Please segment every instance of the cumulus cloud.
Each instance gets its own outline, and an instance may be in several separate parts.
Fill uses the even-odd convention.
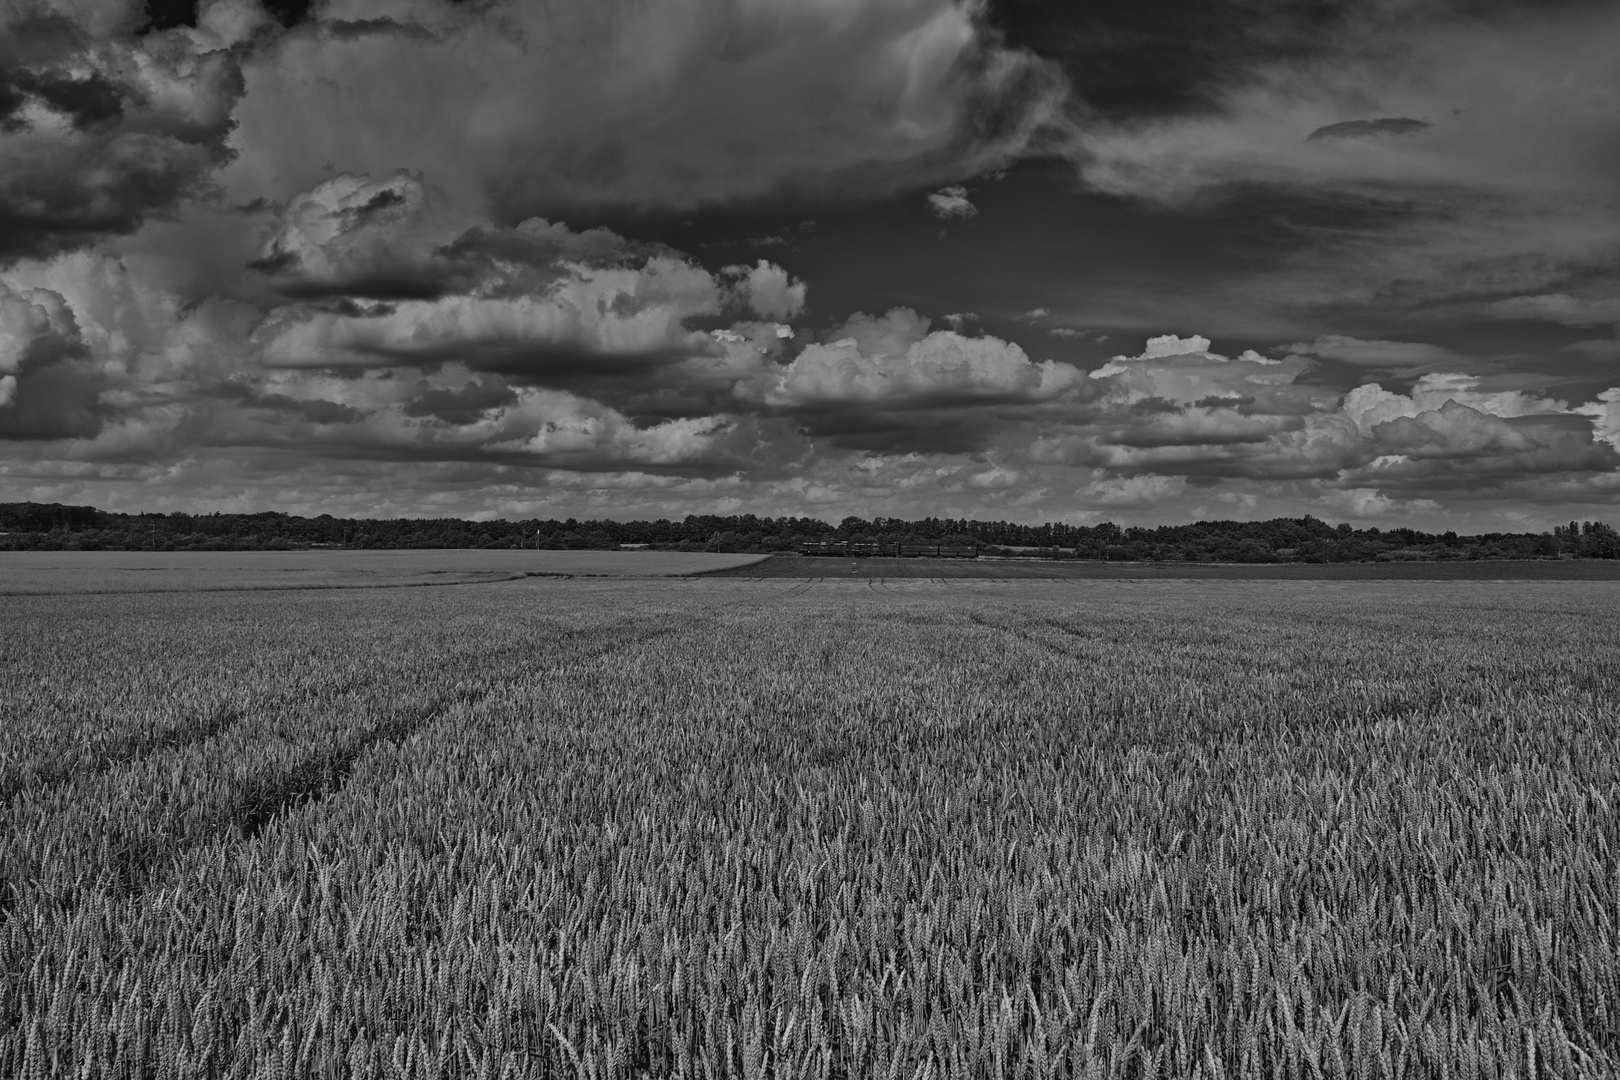
[[[1464,476],[1469,484],[1495,486],[1534,476],[1594,474],[1613,470],[1620,461],[1603,437],[1608,399],[1572,409],[1568,403],[1522,390],[1492,390],[1477,377],[1453,373],[1425,373],[1406,395],[1369,383],[1344,394],[1296,382],[1312,362],[1296,355],[1277,361],[1250,352],[1234,358],[1215,353],[1206,337],[1165,335],[1151,340],[1139,356],[1118,356],[1089,374],[1099,391],[1064,428],[1035,438],[1028,451],[1034,461],[1093,467],[1115,477],[1145,475],[1272,480],[1313,480],[1330,488],[1400,489],[1408,493],[1453,490]]]
[[[1457,374],[1436,373],[1425,375],[1418,380],[1409,394],[1400,394],[1385,390],[1377,383],[1364,384],[1349,391],[1344,397],[1343,410],[1362,432],[1371,432],[1377,425],[1400,418],[1413,418],[1439,410],[1449,403],[1465,406],[1480,413],[1503,418],[1520,417],[1569,412],[1569,405],[1563,401],[1540,397],[1524,391],[1487,391],[1480,389],[1481,380],[1473,376]]]
[[[942,219],[963,219],[974,216],[978,213],[977,207],[969,200],[966,187],[956,185],[941,189],[928,195],[927,200],[931,213]]]
[[[737,292],[749,308],[762,319],[791,320],[801,313],[805,303],[807,288],[804,282],[794,279],[781,267],[761,258],[753,268],[741,266],[727,268],[728,275],[738,279]]]
[[[1106,389],[1106,400],[1117,406],[1139,409],[1160,401],[1179,410],[1186,407],[1244,409],[1260,414],[1297,415],[1317,409],[1337,395],[1296,384],[1295,379],[1312,366],[1308,359],[1296,356],[1279,361],[1249,350],[1234,358],[1211,351],[1211,340],[1196,334],[1182,339],[1172,334],[1149,339],[1143,352],[1133,357],[1118,355],[1088,374]]]
[[[562,224],[534,218],[508,230],[476,225],[446,240],[459,224],[436,216],[432,199],[413,178],[400,174],[383,183],[341,176],[288,203],[267,235],[259,267],[285,298],[307,300],[278,307],[254,334],[264,363],[277,368],[433,367],[451,362],[517,383],[586,394],[639,416],[673,418],[707,415],[734,398],[757,398],[774,362],[796,335],[788,322],[803,310],[807,286],[768,260],[712,273],[673,249],[632,242],[602,228],[575,233]],[[689,325],[688,319],[737,317],[731,327],[705,332]]]
[[[48,439],[90,434],[100,429],[103,411],[97,399],[102,386],[96,372],[83,363],[87,351],[74,314],[61,294],[48,289],[13,290],[0,280],[0,439]]]
[[[947,404],[1047,401],[1080,388],[1085,378],[1077,368],[1053,361],[1032,362],[1019,346],[992,336],[966,337],[953,330],[929,331],[929,321],[908,308],[897,308],[880,317],[861,314],[853,316],[824,343],[810,345],[799,353],[764,397],[771,406],[793,407],[880,403],[887,409],[936,407]]]
[[[1576,406],[1572,412],[1591,418],[1596,436],[1620,451],[1620,388],[1609,388],[1598,394],[1596,401]]]
[[[348,296],[376,300],[435,299],[454,286],[457,267],[439,255],[438,249],[450,241],[455,223],[432,213],[425,184],[419,176],[400,171],[382,182],[343,173],[291,198],[277,208],[257,254],[247,267],[270,282],[279,293],[292,298],[312,299],[329,296]]]
[[[738,4],[725,0],[682,0],[657,6],[619,0],[585,4],[539,4],[499,0],[482,4],[416,3],[364,35],[339,31],[338,22],[377,15],[363,5],[333,3],[248,63],[251,91],[237,111],[243,155],[227,179],[244,199],[266,193],[280,175],[308,188],[328,165],[357,174],[386,175],[402,167],[434,176],[462,206],[487,196],[507,221],[568,207],[610,204],[688,207],[779,192],[884,191],[977,172],[1009,160],[1054,116],[1065,90],[1057,68],[1026,52],[1007,48],[983,24],[983,0],[840,0],[811,4]]]
[[[131,233],[149,218],[174,211],[182,201],[206,189],[215,170],[231,159],[232,110],[244,90],[236,55],[211,31],[179,29],[136,38],[129,34],[129,12],[123,5],[87,5],[79,9],[13,3],[0,12],[0,265],[26,257],[43,257],[92,243],[105,236]]]
[[[544,295],[496,296],[459,294],[434,300],[411,300],[355,312],[346,309],[291,312],[266,327],[265,361],[280,366],[367,366],[404,363],[432,363],[457,358],[485,368],[544,373],[548,362],[592,356],[636,364],[704,351],[710,340],[707,334],[684,328],[684,318],[720,312],[721,293],[712,275],[676,259],[656,258],[637,269],[579,269]]]
[[[133,272],[130,259],[84,253],[18,264],[0,275],[0,440],[69,441],[59,452],[84,461],[162,461],[211,445],[342,458],[479,461],[588,471],[626,467],[705,472],[747,458],[732,443],[745,428],[727,409],[752,409],[794,335],[791,326],[752,318],[761,307],[782,315],[802,304],[804,286],[767,262],[739,275],[713,274],[669,249],[632,243],[602,229],[578,233],[539,219],[508,230],[434,219],[431,197],[410,176],[379,182],[344,176],[280,207],[271,216],[263,248],[267,289],[188,305]],[[407,266],[417,282],[432,282],[431,299],[382,299],[379,273],[391,264]],[[741,315],[729,330],[710,332],[685,326],[687,317]]]
[[[1064,400],[1082,398],[1091,391],[1082,370],[1051,360],[1035,362],[1016,344],[991,336],[967,337],[953,330],[930,330],[930,321],[909,308],[896,308],[881,316],[857,314],[799,351],[787,365],[763,368],[761,377],[736,391],[753,405],[773,414],[792,417],[806,434],[841,447],[890,453],[917,452],[959,453],[982,449],[1002,426],[1033,410],[1061,408]]]

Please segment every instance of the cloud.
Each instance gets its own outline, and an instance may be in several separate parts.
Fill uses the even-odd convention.
[[[1385,135],[1408,135],[1424,131],[1434,126],[1426,121],[1402,117],[1338,122],[1317,128],[1308,135],[1306,141],[1313,142],[1326,139],[1357,138]]]
[[[1594,436],[1593,418],[1605,432],[1607,401],[1571,409],[1568,403],[1521,390],[1491,390],[1477,377],[1452,373],[1425,373],[1406,395],[1369,383],[1343,394],[1297,382],[1312,362],[1296,355],[1278,362],[1251,352],[1232,358],[1213,352],[1207,338],[1166,335],[1150,340],[1140,356],[1117,356],[1089,374],[1099,388],[1062,427],[1034,439],[1028,451],[1033,460],[1099,469],[1117,476],[1151,475],[1266,480],[1311,480],[1332,489],[1344,486],[1425,494],[1456,492],[1459,482],[1494,489],[1535,476],[1602,474],[1620,465],[1613,446]]]
[[[795,280],[781,267],[762,259],[752,268],[740,266],[727,268],[728,275],[739,278],[737,291],[749,308],[761,318],[775,320],[791,320],[801,313],[805,303],[807,287],[802,281]]]
[[[1230,407],[1280,415],[1301,415],[1337,397],[1320,389],[1297,385],[1295,379],[1313,366],[1311,361],[1299,356],[1277,361],[1249,350],[1234,359],[1211,351],[1210,339],[1197,335],[1181,338],[1170,334],[1149,339],[1142,354],[1132,357],[1117,355],[1088,375],[1099,384],[1102,400],[1117,408],[1130,408],[1158,400],[1176,408],[1191,406],[1207,408],[1214,402],[1245,402]]]
[[[1359,520],[1388,518],[1412,519],[1417,513],[1432,513],[1441,509],[1434,500],[1394,498],[1375,488],[1342,488],[1325,492],[1321,501],[1326,508],[1335,513]]]
[[[991,468],[971,474],[965,480],[966,486],[977,489],[998,490],[1013,488],[1019,484],[1021,476],[1017,471],[1000,466],[992,466]]]
[[[1065,90],[1056,66],[1005,45],[982,24],[982,0],[839,0],[810,4],[683,0],[659,5],[613,0],[581,5],[494,0],[478,4],[418,3],[393,16],[398,28],[358,34],[338,31],[338,19],[373,14],[367,5],[332,3],[248,63],[250,92],[239,107],[241,157],[226,179],[244,201],[285,181],[309,188],[325,168],[380,177],[401,168],[431,176],[464,208],[489,201],[506,222],[569,208],[617,205],[686,208],[795,191],[808,194],[888,192],[976,173],[1012,159],[1055,114]]]
[[[0,437],[8,440],[6,466],[64,478],[80,467],[114,476],[205,475],[198,458],[236,462],[248,487],[328,474],[374,485],[376,463],[395,463],[427,499],[434,481],[514,498],[525,485],[591,492],[613,509],[612,491],[664,491],[671,503],[623,503],[675,513],[687,481],[717,484],[701,496],[800,513],[807,504],[855,513],[882,504],[920,513],[1045,513],[1054,492],[1072,492],[1082,506],[1152,512],[1211,486],[1253,510],[1291,491],[1291,513],[1320,512],[1336,491],[1371,492],[1361,503],[1411,508],[1543,487],[1594,500],[1620,464],[1611,393],[1575,406],[1518,383],[1428,371],[1404,394],[1371,383],[1345,392],[1323,384],[1310,356],[1223,355],[1203,334],[1164,334],[1091,370],[1031,356],[1013,342],[937,328],[911,308],[856,315],[813,335],[761,316],[800,309],[804,284],[769,262],[712,271],[673,249],[535,219],[509,229],[440,216],[431,187],[398,173],[378,181],[349,177],[263,212],[261,255],[288,253],[277,272],[244,272],[258,289],[192,304],[152,286],[141,258],[73,254],[7,269],[0,315]],[[382,299],[365,291],[391,260],[436,284],[431,298]],[[1310,348],[1386,358],[1395,343],[1321,337]],[[55,495],[108,489],[40,482],[27,490]]]
[[[1486,312],[1498,318],[1543,320],[1571,326],[1591,326],[1606,323],[1620,323],[1620,299],[1613,296],[1579,297],[1561,293],[1511,297],[1484,305]]]
[[[497,377],[472,378],[454,389],[425,386],[401,407],[403,414],[410,417],[431,417],[446,423],[463,425],[474,423],[487,417],[494,411],[518,403],[519,395],[503,380]]]
[[[1442,365],[1454,367],[1463,360],[1445,348],[1425,343],[1359,339],[1340,335],[1323,335],[1310,342],[1301,342],[1281,347],[1289,352],[1328,358],[1359,366],[1385,370],[1413,372]]]
[[[1590,418],[1593,424],[1595,436],[1620,450],[1620,388],[1611,388],[1598,393],[1596,401],[1576,406],[1571,412]]]
[[[800,352],[764,396],[768,403],[779,407],[880,404],[887,409],[922,408],[951,404],[1048,401],[1083,387],[1085,378],[1077,368],[1053,361],[1032,362],[1019,346],[992,336],[966,337],[954,331],[929,331],[929,322],[910,309],[897,308],[880,317],[861,314],[853,316],[824,343],[810,345]]]
[[[454,287],[457,268],[437,251],[451,240],[451,223],[433,220],[425,184],[420,177],[400,171],[381,183],[343,173],[291,198],[278,207],[257,255],[247,266],[285,297],[305,299],[344,296],[375,300],[434,299]]]
[[[1450,7],[1392,29],[1389,5],[1347,6],[1333,33],[1302,55],[1272,55],[1236,63],[1199,108],[1117,118],[1076,113],[1066,146],[1079,175],[1091,190],[1157,204],[1210,221],[1260,214],[1275,225],[1282,248],[1264,267],[1237,271],[1230,285],[1211,285],[1210,318],[1229,312],[1228,332],[1290,334],[1284,327],[1315,327],[1325,312],[1375,309],[1426,318],[1442,303],[1482,303],[1510,294],[1537,294],[1610,266],[1620,232],[1612,178],[1620,172],[1620,71],[1612,64],[1613,43],[1620,34],[1620,10],[1611,5],[1498,8],[1488,16]],[[1436,118],[1418,137],[1335,137],[1345,114]]]
[[[983,449],[1003,427],[1032,410],[1062,408],[1063,401],[1090,393],[1083,371],[1052,360],[1033,362],[1018,345],[989,335],[966,337],[953,330],[930,330],[930,321],[908,308],[894,308],[881,317],[857,313],[815,343],[805,346],[785,367],[767,368],[747,392],[740,383],[737,392],[770,414],[791,417],[808,437],[828,440],[832,446],[886,453],[924,452],[963,453]]]
[[[93,434],[101,428],[103,413],[98,397],[103,384],[95,370],[83,362],[87,351],[75,316],[62,294],[46,289],[15,290],[0,282],[0,440],[36,440]]]
[[[1144,474],[1117,477],[1092,481],[1078,489],[1076,493],[1085,505],[1120,509],[1137,509],[1150,507],[1185,494],[1187,486],[1185,477]]]
[[[942,219],[965,219],[976,215],[978,211],[975,205],[968,199],[966,187],[957,185],[947,187],[928,195],[927,200],[931,213]]]
[[[1399,418],[1413,418],[1442,409],[1448,403],[1459,404],[1491,416],[1509,418],[1569,412],[1569,405],[1563,401],[1539,397],[1522,391],[1486,391],[1479,389],[1480,381],[1477,377],[1458,374],[1435,373],[1422,376],[1408,395],[1386,391],[1377,383],[1364,384],[1349,391],[1344,397],[1343,410],[1362,432],[1370,432],[1379,424]]]
[[[263,249],[281,295],[312,301],[284,305],[267,316],[254,335],[265,364],[280,368],[432,367],[453,362],[512,382],[586,394],[644,416],[678,417],[707,414],[735,397],[757,397],[769,364],[795,336],[787,320],[802,312],[807,286],[768,260],[712,273],[671,249],[628,241],[602,228],[575,233],[563,225],[533,218],[510,230],[476,226],[445,242],[448,224],[429,227],[431,201],[411,178],[398,176],[383,185],[344,176],[290,202]],[[688,319],[741,316],[730,328],[707,332],[688,326]],[[381,206],[368,217],[355,210]]]
[[[31,5],[9,5],[0,20],[0,265],[89,245],[106,236],[130,234],[150,218],[173,212],[183,201],[206,190],[215,170],[231,159],[232,110],[245,89],[236,56],[208,31],[174,30],[136,38],[127,35],[127,19],[84,10],[76,22],[71,8],[55,11]]]
[[[1336,49],[1310,58],[1309,67],[1278,59],[1259,63],[1219,93],[1216,109],[1148,121],[1082,126],[1073,131],[1073,149],[1083,177],[1101,190],[1175,201],[1228,184],[1294,185],[1397,198],[1420,196],[1431,185],[1528,201],[1552,192],[1566,198],[1606,198],[1610,193],[1620,119],[1613,108],[1620,83],[1610,59],[1620,14],[1608,6],[1568,5],[1556,11],[1505,13],[1497,19],[1418,22],[1396,39],[1375,22],[1345,27]],[[1423,139],[1341,138],[1332,116],[1349,102],[1370,100],[1397,107],[1401,113],[1446,113],[1446,119],[1425,129]],[[1391,121],[1355,121],[1345,135],[1386,130]],[[1300,139],[1301,130],[1323,135],[1313,140]]]

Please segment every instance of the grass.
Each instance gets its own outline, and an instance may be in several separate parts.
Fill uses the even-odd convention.
[[[1612,1076],[1620,1066],[1620,653],[1613,586],[1599,583],[799,582],[709,579],[522,581],[455,589],[20,597],[0,609],[0,768],[8,805],[0,835],[0,1076],[1346,1077]]]

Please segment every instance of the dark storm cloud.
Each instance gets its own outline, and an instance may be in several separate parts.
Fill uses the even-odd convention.
[[[43,257],[93,243],[105,236],[131,233],[152,217],[169,213],[206,187],[214,171],[233,157],[226,141],[232,126],[230,113],[244,86],[235,58],[223,50],[205,50],[179,32],[137,38],[118,32],[99,37],[63,16],[31,8],[0,18],[0,264],[28,257]]]
[[[678,254],[660,246],[629,241],[605,229],[575,231],[536,218],[509,229],[467,224],[416,174],[401,172],[379,181],[343,174],[277,205],[259,254],[245,265],[268,280],[277,293],[290,299],[313,300],[341,297],[375,300],[435,300],[451,294],[476,292],[483,297],[517,297],[546,291],[580,265],[596,269],[634,267],[654,256]]]
[[[410,268],[402,268],[392,274],[384,270],[328,281],[291,278],[277,285],[277,293],[291,300],[317,300],[340,298],[343,313],[361,316],[388,314],[394,309],[360,308],[352,301],[436,300],[452,290],[452,282],[426,268],[414,274]],[[298,258],[287,253],[279,253],[271,258],[252,260],[247,268],[271,275],[283,275],[300,268]]]
[[[457,388],[427,388],[403,405],[402,412],[410,417],[431,417],[452,424],[471,424],[485,417],[493,410],[517,403],[519,395],[498,378],[470,380]]]
[[[100,394],[108,383],[90,356],[75,315],[60,294],[45,290],[16,293],[0,283],[0,439],[37,440],[95,436],[101,429],[108,412],[100,403]]]
[[[195,27],[198,19],[198,0],[146,0],[145,9],[146,20],[140,27],[137,32],[142,34],[167,30],[179,27]]]
[[[115,121],[124,115],[126,90],[98,73],[83,77],[70,77],[51,72],[21,70],[0,75],[0,123],[9,132],[25,131],[29,124],[17,115],[31,100],[68,118],[74,128],[84,132]]]
[[[1332,124],[1317,128],[1307,136],[1307,141],[1319,141],[1324,139],[1355,138],[1385,135],[1408,135],[1426,130],[1434,125],[1426,121],[1401,117],[1346,121]]]
[[[1079,101],[1091,111],[1111,119],[1172,115],[1216,109],[1222,91],[1245,77],[1248,66],[1261,62],[1299,59],[1324,51],[1352,13],[1374,5],[1354,0],[1211,0],[1190,4],[1180,0],[1094,0],[1078,4],[1068,0],[1008,0],[995,6],[993,19],[1011,41],[1061,62]]]
[[[1066,92],[1057,66],[1005,44],[982,24],[983,4],[940,0],[876,0],[831,4],[737,4],[727,0],[674,0],[661,6],[614,0],[582,4],[535,4],[498,0],[477,4],[417,3],[396,18],[412,31],[360,32],[348,13],[371,15],[372,7],[331,5],[254,55],[252,96],[239,111],[244,158],[233,177],[244,202],[280,182],[305,187],[333,169],[377,176],[402,166],[432,177],[464,205],[489,199],[503,222],[611,207],[681,209],[778,197],[787,190],[813,200],[904,191],[916,182],[942,184],[1007,163],[1042,136]]]
[[[271,390],[248,380],[239,378],[227,381],[214,387],[210,396],[218,400],[238,402],[245,407],[295,417],[316,424],[343,424],[358,421],[367,415],[366,411],[347,404],[320,398],[301,398]]]
[[[315,0],[261,0],[263,7],[284,27],[294,27],[305,21],[316,6]]]
[[[984,426],[965,422],[960,414],[936,413],[832,412],[802,412],[797,418],[801,433],[837,449],[863,451],[887,455],[918,453],[925,454],[968,454],[982,451],[991,445],[994,433]]]
[[[0,440],[30,441],[93,437],[101,431],[111,412],[99,400],[106,383],[93,369],[71,360],[60,360],[39,365],[20,374],[9,404],[0,407]]]
[[[1004,0],[992,6],[992,23],[1004,32],[1009,42],[1059,62],[1079,104],[1091,115],[1113,122],[1221,112],[1230,91],[1251,81],[1257,68],[1285,65],[1302,72],[1348,48],[1384,55],[1403,38],[1423,34],[1436,25],[1507,18],[1521,12],[1558,15],[1595,6],[1590,0],[1247,0],[1209,0],[1191,4],[1176,0]]]

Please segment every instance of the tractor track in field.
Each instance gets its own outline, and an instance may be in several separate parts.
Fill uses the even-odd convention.
[[[476,693],[442,699],[405,716],[384,722],[319,759],[312,759],[279,782],[257,790],[238,804],[229,819],[241,841],[252,841],[269,826],[306,805],[317,803],[341,791],[349,782],[361,758],[374,747],[400,745],[456,707],[470,707],[493,696],[499,690],[538,673],[532,669],[519,676],[502,679]],[[591,663],[617,652],[681,632],[683,626],[671,625],[645,630],[630,624],[629,632],[565,657],[561,669]],[[545,664],[539,670],[553,669],[555,665]]]
[[[125,899],[140,896],[169,882],[178,859],[187,852],[221,840],[231,844],[253,843],[278,823],[304,808],[341,794],[359,770],[367,754],[380,747],[399,746],[456,709],[470,707],[523,680],[598,662],[604,657],[688,630],[691,621],[669,621],[662,625],[630,623],[614,627],[610,639],[602,642],[599,631],[585,648],[539,659],[518,673],[397,713],[327,748],[316,749],[288,767],[262,777],[204,812],[199,826],[178,837],[135,831],[106,845],[101,871],[85,884]],[[118,762],[65,774],[56,783],[70,783],[167,749],[202,741],[201,730],[217,735],[242,718],[237,711],[221,711],[206,728],[186,728],[186,738],[147,741],[140,753],[127,755]],[[6,925],[27,895],[26,887],[7,887],[0,880],[0,928]],[[79,899],[63,897],[55,901],[70,909],[78,906]],[[94,837],[85,842],[98,845],[110,838]]]
[[[242,710],[221,707],[200,724],[170,729],[155,737],[127,739],[110,747],[93,757],[33,769],[12,781],[0,785],[0,803],[9,804],[24,794],[104,774],[116,768],[170,751],[205,742],[222,733],[242,718]]]
[[[1020,627],[991,622],[975,614],[969,616],[970,621],[976,625],[1010,635],[1020,640],[1071,660],[1085,660],[1094,658],[1086,653],[1064,648],[1060,645],[1044,639]],[[1051,620],[1042,620],[1037,624],[1075,638],[1082,638],[1081,633],[1059,622]]]

